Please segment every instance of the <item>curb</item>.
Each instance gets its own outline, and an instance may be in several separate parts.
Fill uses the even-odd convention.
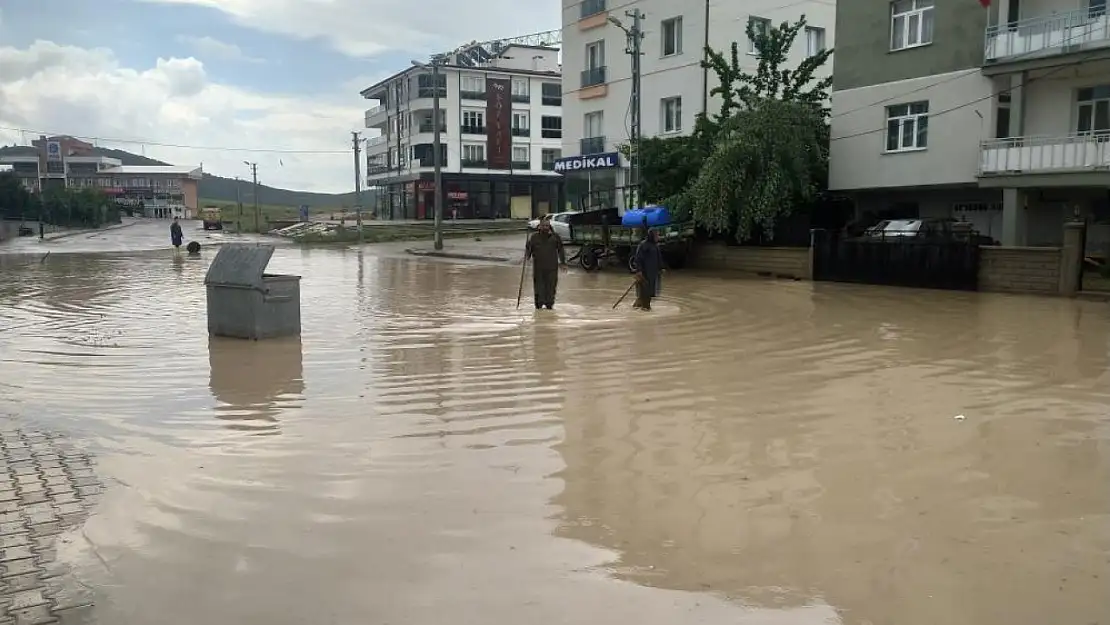
[[[55,236],[43,239],[47,242],[50,242],[84,234],[99,233],[122,229],[137,225],[140,221],[134,221],[129,223],[117,224],[103,228],[91,229],[85,229],[68,232],[64,232]]]
[[[509,262],[510,258],[495,256],[446,252],[413,249],[411,248],[404,251],[410,255],[422,257],[434,257],[451,259],[484,261],[497,262]]]

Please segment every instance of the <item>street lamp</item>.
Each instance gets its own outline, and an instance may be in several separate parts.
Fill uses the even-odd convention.
[[[434,250],[443,250],[443,234],[442,230],[443,210],[443,196],[441,150],[441,128],[440,95],[439,88],[440,66],[443,57],[433,56],[430,63],[424,63],[414,60],[410,62],[414,67],[431,70],[433,95],[433,157],[434,179]]]

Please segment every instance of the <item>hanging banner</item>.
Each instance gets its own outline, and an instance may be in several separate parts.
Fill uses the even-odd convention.
[[[511,79],[507,78],[487,78],[486,85],[487,108],[486,112],[487,152],[487,169],[511,170],[511,119],[512,111],[510,103]]]

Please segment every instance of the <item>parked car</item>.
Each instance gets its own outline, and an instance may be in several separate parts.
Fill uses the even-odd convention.
[[[553,231],[561,237],[565,242],[569,242],[571,236],[569,219],[573,215],[578,214],[578,210],[558,213],[548,214],[541,218],[529,221],[528,226],[529,231],[538,229],[540,223],[544,220],[550,221]]]
[[[989,237],[981,235],[973,230],[970,223],[943,218],[928,218],[924,219],[905,219],[883,220],[866,230],[860,239],[867,240],[903,241],[911,239],[970,241],[982,245],[998,244]]]

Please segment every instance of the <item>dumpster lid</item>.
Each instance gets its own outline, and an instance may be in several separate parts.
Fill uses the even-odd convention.
[[[233,243],[222,246],[208,269],[205,279],[205,286],[227,286],[265,290],[263,275],[275,249],[273,244],[251,244]]]

